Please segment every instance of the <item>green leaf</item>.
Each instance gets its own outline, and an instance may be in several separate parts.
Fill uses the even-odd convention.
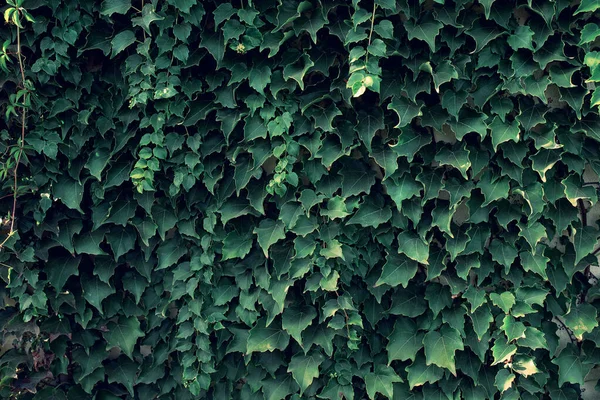
[[[417,104],[406,98],[401,96],[395,96],[389,104],[386,109],[395,111],[398,117],[399,121],[393,128],[401,128],[407,126],[415,117],[423,115],[421,110],[422,106]]]
[[[114,362],[107,365],[106,369],[108,381],[110,383],[120,383],[125,387],[131,396],[134,396],[135,391],[134,387],[136,383],[138,370],[139,365],[135,362],[125,358],[121,357]]]
[[[292,357],[288,367],[288,372],[291,373],[294,379],[300,387],[300,395],[310,386],[315,378],[319,377],[319,367],[325,359],[324,356],[317,352],[313,351],[307,355],[302,355],[298,354]]]
[[[579,6],[575,12],[575,14],[578,14],[584,12],[593,12],[600,8],[600,4],[595,0],[581,0]]]
[[[135,42],[136,40],[135,34],[130,30],[126,30],[116,34],[111,41],[111,45],[112,49],[111,58],[113,58]]]
[[[395,360],[405,361],[408,360],[415,361],[418,352],[423,346],[423,333],[418,331],[416,324],[408,318],[401,317],[396,320],[393,331],[388,338],[388,343],[386,348],[388,356],[388,366]],[[414,386],[409,377],[409,383],[411,383],[411,387]]]
[[[392,216],[392,212],[389,206],[383,206],[380,201],[373,200],[368,196],[364,203],[359,206],[358,210],[347,223],[347,225],[357,224],[366,227],[376,228],[380,225],[390,220]]]
[[[418,267],[417,262],[401,254],[396,254],[392,252],[387,255],[381,275],[375,284],[375,287],[385,284],[394,287],[401,284],[403,287],[407,287],[409,282],[416,274]]]
[[[594,249],[598,243],[598,239],[600,235],[599,231],[593,227],[589,226],[584,227],[576,230],[574,235],[573,242],[576,256],[574,261],[576,265],[584,258],[594,251]]]
[[[366,374],[364,378],[366,386],[367,393],[370,399],[375,399],[377,392],[390,399],[393,398],[394,391],[393,388],[393,384],[397,382],[403,382],[400,376],[397,375],[393,368],[383,365],[376,365],[374,371]]]
[[[135,241],[137,236],[134,231],[131,227],[123,228],[118,226],[111,229],[109,233],[106,236],[108,242],[113,252],[114,258],[116,261],[123,255],[127,253],[135,247]]]
[[[496,152],[499,144],[506,142],[510,140],[517,142],[519,141],[519,132],[520,132],[518,124],[512,123],[503,122],[499,117],[495,117],[489,127],[491,131],[491,135],[493,147]]]
[[[428,264],[429,250],[427,243],[415,233],[409,231],[405,231],[398,234],[398,253],[406,255],[409,258],[418,262],[426,265]]]
[[[383,112],[380,108],[374,108],[366,112],[360,112],[358,115],[358,122],[355,128],[361,140],[369,152],[371,152],[371,144],[375,135],[378,130],[384,129]]]
[[[584,44],[591,43],[600,35],[600,28],[597,24],[593,23],[587,23],[581,31],[580,40],[578,44],[580,46]]]
[[[520,231],[519,236],[523,237],[528,243],[531,247],[533,253],[535,256],[536,252],[537,245],[542,239],[547,237],[546,230],[542,224],[537,221],[529,224],[519,223],[518,226]]]
[[[248,255],[252,247],[252,237],[247,234],[241,234],[236,231],[232,231],[225,238],[223,242],[223,246],[222,250],[223,260],[226,260],[234,258],[243,258]],[[263,247],[263,251],[265,251],[262,243],[260,247]],[[266,242],[263,244],[266,245]]]
[[[426,133],[417,131],[411,127],[402,128],[397,144],[391,146],[391,149],[399,156],[404,156],[411,162],[420,149],[431,142],[431,135]]]
[[[58,292],[62,291],[65,284],[70,277],[79,275],[79,271],[78,269],[81,261],[80,257],[67,256],[65,257],[56,257],[50,260],[47,264],[45,270],[48,276],[48,280],[57,291]]]
[[[68,207],[83,213],[83,211],[80,207],[84,191],[83,186],[78,182],[63,174],[59,176],[56,183],[52,185],[52,193],[54,197],[60,200]]]
[[[253,233],[257,235],[259,244],[263,250],[265,257],[268,258],[268,251],[271,245],[275,244],[279,240],[285,239],[284,225],[281,220],[262,220],[258,227],[254,228]],[[248,251],[251,247],[251,241],[246,239],[246,246],[250,241]],[[231,258],[228,254],[226,259]],[[243,252],[243,248],[240,252]]]
[[[514,295],[510,292],[507,291],[500,294],[496,293],[491,293],[490,296],[492,303],[503,310],[505,314],[508,314],[511,309],[516,303]]]
[[[525,338],[525,333],[526,329],[525,325],[521,322],[516,320],[512,315],[505,315],[503,321],[501,328],[504,332],[509,342],[516,341],[514,340]]]
[[[530,271],[536,273],[546,280],[548,279],[547,273],[546,271],[548,263],[551,260],[542,255],[538,254],[537,255],[526,251],[519,253],[520,260],[523,267],[525,271],[529,272]]]
[[[115,289],[110,285],[103,282],[94,276],[95,277],[87,277],[81,280],[81,287],[84,298],[102,314],[103,312],[102,301],[112,294],[115,293]]]
[[[414,362],[406,368],[408,374],[407,377],[411,391],[415,387],[422,386],[426,383],[434,384],[436,382],[442,379],[444,375],[444,370],[436,365],[434,364],[427,364],[424,356],[420,352]]]
[[[585,383],[585,377],[589,372],[593,366],[593,364],[583,364],[581,355],[577,349],[573,344],[567,344],[566,348],[562,350],[558,357],[552,360],[552,363],[558,366],[559,372],[559,377],[558,384],[561,386],[566,383],[580,384],[582,387]]]
[[[456,350],[464,350],[463,343],[459,333],[456,329],[452,328],[447,325],[443,325],[439,331],[430,331],[425,334],[423,341],[427,365],[434,364],[442,368],[448,369],[452,374],[456,376],[455,357]]]
[[[144,333],[140,328],[140,321],[135,317],[126,317],[122,316],[115,322],[111,321],[107,324],[106,329],[102,334],[107,343],[107,351],[114,347],[120,348],[123,353],[133,360],[133,351],[138,339],[144,337]]]
[[[100,14],[103,15],[110,16],[115,13],[120,14],[126,14],[131,7],[131,0],[105,0],[102,2]]]
[[[513,344],[509,344],[503,336],[501,336],[496,339],[492,348],[492,353],[494,361],[492,364],[493,365],[499,364],[511,359],[511,357],[517,352],[517,347]]]
[[[280,376],[273,378],[266,379],[261,382],[262,388],[263,393],[264,391],[264,398],[267,400],[282,400],[286,399],[290,395],[298,391],[298,386],[290,374],[285,374],[284,376]]]
[[[584,333],[593,331],[596,326],[598,326],[597,315],[597,308],[590,304],[580,304],[571,307],[569,311],[564,317],[564,322],[578,340],[582,340]]]
[[[469,111],[462,113],[462,112],[458,114],[457,121],[451,121],[449,124],[453,132],[455,133],[457,140],[462,140],[465,135],[472,132],[477,132],[482,139],[487,135],[488,125],[484,122],[487,117],[483,114]],[[454,104],[454,108],[450,108],[447,110],[451,113],[454,111],[458,112],[461,107]],[[450,97],[448,101],[451,102],[457,102],[461,101],[461,98],[456,98]],[[460,92],[455,95],[459,96]]]
[[[530,50],[534,52],[533,43],[534,33],[529,26],[523,25],[519,25],[515,31],[515,33],[508,37],[507,41],[510,47],[515,51],[521,48]]]
[[[512,385],[516,378],[516,376],[506,369],[500,369],[496,375],[494,384],[498,390],[502,393],[506,391],[512,387]]]
[[[438,35],[440,30],[444,25],[438,21],[432,20],[419,22],[415,22],[410,19],[403,24],[408,33],[408,40],[416,39],[415,38],[426,42],[429,46],[432,53],[436,53],[436,47],[435,40]]]
[[[470,151],[466,150],[464,143],[463,146],[459,148],[450,149],[446,147],[444,147],[436,154],[435,159],[437,161],[442,165],[449,165],[459,170],[464,178],[468,179],[467,171],[471,167],[471,163],[469,159],[469,152]]]
[[[286,331],[302,346],[303,343],[302,338],[302,333],[307,327],[311,325],[317,314],[313,306],[290,306],[285,308],[282,317],[282,328]]]
[[[267,327],[265,319],[260,319],[250,331],[247,343],[247,354],[250,354],[254,352],[271,352],[275,350],[284,350],[287,346],[289,342],[289,334],[276,324],[272,324]]]

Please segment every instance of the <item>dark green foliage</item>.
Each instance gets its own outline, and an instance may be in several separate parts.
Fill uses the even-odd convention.
[[[598,175],[600,171],[600,91],[593,90],[600,79],[600,5],[599,1],[533,0],[353,0],[129,1],[30,0],[22,3],[36,22],[24,21],[20,34],[26,76],[35,99],[28,107],[24,153],[19,167],[15,232],[0,251],[1,300],[0,323],[9,349],[0,358],[0,397],[32,399],[376,399],[579,399],[585,383],[588,397],[595,384],[589,371],[600,364],[599,290],[593,275],[598,241]],[[0,134],[3,161],[18,144],[20,103],[13,96],[22,83],[16,58],[17,34],[15,23],[0,28],[7,53],[1,55],[4,126]],[[13,168],[3,167],[0,211],[6,236],[12,210]]]

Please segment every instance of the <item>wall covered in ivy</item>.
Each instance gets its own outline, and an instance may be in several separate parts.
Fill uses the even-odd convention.
[[[600,90],[600,3],[596,0],[164,0],[9,0],[1,6],[5,22],[0,28],[0,108],[4,117],[0,127],[0,327],[2,334],[0,397],[8,399],[249,399],[401,399],[446,400],[595,398],[595,368],[600,366],[600,288],[594,275],[599,230]]]

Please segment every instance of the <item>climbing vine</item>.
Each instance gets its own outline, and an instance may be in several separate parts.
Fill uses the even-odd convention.
[[[4,117],[0,131],[0,327],[0,397],[10,399],[377,399],[594,399],[600,341],[598,272],[600,141],[600,49],[600,6],[597,1],[535,0],[246,0],[224,1],[170,0],[7,0],[2,9],[5,23],[0,29],[0,106]]]

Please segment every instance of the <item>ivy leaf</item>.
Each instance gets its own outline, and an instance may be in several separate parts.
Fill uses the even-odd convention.
[[[268,248],[279,240],[285,239],[284,225],[281,220],[262,220],[259,225],[259,226],[254,229],[253,233],[257,235],[259,244],[263,250],[265,257],[268,258]],[[251,247],[251,241],[246,238],[246,247],[249,241]],[[245,248],[243,248],[239,252],[243,252]],[[226,258],[230,258],[229,254]],[[245,245],[242,242],[242,247]]]
[[[358,116],[358,122],[355,128],[360,138],[369,152],[371,152],[371,145],[373,138],[378,130],[384,129],[383,112],[380,108],[374,108],[367,112],[361,112]]]
[[[406,369],[408,375],[407,377],[411,391],[415,386],[422,386],[426,383],[433,384],[438,381],[441,380],[444,375],[444,369],[441,368],[434,364],[427,364],[424,356],[420,352],[416,357],[415,361],[408,367]]]
[[[566,348],[562,350],[558,357],[552,360],[552,363],[558,366],[559,372],[559,385],[561,386],[565,383],[569,383],[578,384],[583,386],[585,383],[585,377],[589,372],[593,366],[592,364],[582,364],[582,358],[579,352],[574,346],[573,344],[567,344]]]
[[[111,41],[111,45],[112,49],[111,58],[113,58],[135,42],[136,41],[135,34],[130,30],[126,30],[116,34]]]
[[[280,376],[273,378],[269,378],[262,381],[261,380],[262,390],[264,393],[264,398],[268,400],[282,400],[286,398],[290,395],[298,391],[298,386],[290,374],[284,374],[284,376]]]
[[[120,316],[117,322],[110,321],[107,325],[107,330],[103,332],[103,336],[107,342],[107,351],[114,347],[120,348],[123,353],[133,360],[133,351],[138,339],[144,337],[144,333],[140,328],[140,321],[135,317],[128,317]]]
[[[393,368],[383,365],[376,365],[374,372],[367,373],[364,378],[368,395],[370,399],[375,399],[377,392],[389,398],[392,398],[394,393],[393,384],[397,382],[403,382],[402,378],[396,374]]]
[[[223,256],[223,260],[226,260],[234,258],[244,258],[250,251],[252,247],[253,242],[251,236],[246,234],[241,234],[236,231],[232,231],[225,238],[223,242],[223,247],[222,252]],[[265,251],[263,246],[261,243],[261,247],[263,247],[263,251]],[[266,241],[265,244],[266,247]]]
[[[519,126],[514,123],[503,122],[497,115],[492,122],[489,127],[491,131],[491,135],[493,147],[496,152],[499,144],[506,142],[510,140],[517,142],[519,141]]]
[[[282,328],[286,331],[302,346],[302,333],[307,327],[311,325],[317,314],[313,306],[291,306],[284,309],[282,317]]]
[[[511,357],[517,352],[517,347],[513,344],[509,344],[503,336],[501,336],[496,339],[492,348],[492,353],[494,361],[492,365],[496,365],[504,362],[511,359]]]
[[[310,386],[314,379],[319,376],[319,367],[325,359],[324,356],[317,352],[313,351],[307,355],[298,355],[293,356],[288,366],[288,370],[300,387],[300,395]]]
[[[266,325],[266,320],[261,318],[250,331],[247,343],[247,354],[250,354],[254,352],[271,352],[275,350],[284,350],[287,346],[289,342],[289,334],[283,330],[276,324]]]
[[[579,6],[575,12],[575,14],[578,14],[584,12],[593,12],[600,8],[600,4],[596,3],[598,2],[594,0],[582,0],[579,5]]]
[[[449,165],[459,170],[464,178],[468,179],[467,171],[471,167],[471,163],[469,159],[469,152],[464,145],[460,148],[451,149],[444,147],[436,154],[435,159],[437,161],[442,165]]]
[[[546,271],[548,263],[551,260],[542,255],[538,254],[533,254],[527,251],[519,253],[520,260],[523,267],[525,271],[531,271],[536,273],[542,277],[546,280],[548,279],[547,273]]]
[[[425,334],[423,341],[427,365],[434,364],[442,368],[448,369],[452,374],[456,376],[455,357],[455,352],[458,350],[464,350],[463,342],[458,331],[450,326],[444,324],[439,331],[430,331]]]
[[[537,254],[536,253],[537,243],[539,243],[542,239],[547,237],[546,231],[543,225],[536,221],[529,224],[519,223],[518,226],[520,230],[519,235],[524,238],[531,247],[533,255]]]
[[[500,294],[496,293],[490,294],[490,298],[493,304],[497,306],[503,310],[505,314],[508,314],[511,309],[516,303],[515,297],[512,293],[507,291]]]
[[[575,264],[577,264],[584,258],[590,254],[594,249],[598,243],[598,239],[600,236],[598,230],[590,226],[586,226],[582,228],[575,231],[573,242],[575,249]]]
[[[600,28],[597,24],[593,23],[587,23],[584,27],[581,32],[581,36],[578,45],[581,46],[581,45],[593,42],[600,34]]]
[[[398,234],[398,253],[406,255],[409,258],[418,262],[426,265],[428,264],[429,250],[427,243],[415,233],[409,231],[405,231]]]
[[[364,203],[360,205],[358,210],[347,223],[347,225],[357,224],[366,227],[376,228],[380,225],[388,221],[393,215],[389,206],[384,206],[373,200],[368,196]]]
[[[498,178],[492,181],[492,176],[489,175],[485,176],[479,181],[478,186],[485,198],[485,200],[481,206],[485,206],[489,204],[494,201],[507,197],[510,189],[509,179],[505,178]]]
[[[431,20],[419,22],[415,22],[410,19],[403,24],[408,33],[408,40],[416,39],[415,38],[426,42],[429,46],[432,53],[435,53],[436,49],[435,39],[438,35],[440,30],[443,26],[439,21]]]
[[[52,187],[52,192],[54,197],[60,200],[68,207],[83,213],[83,210],[79,207],[83,198],[83,186],[76,181],[65,175],[60,175],[56,183]]]
[[[453,121],[449,123],[452,130],[455,133],[457,140],[462,140],[468,133],[475,132],[479,134],[482,139],[486,137],[488,127],[485,122],[486,116],[477,112],[467,111],[468,112],[458,114],[457,121]],[[457,102],[462,99],[451,98],[448,100]],[[455,108],[449,108],[448,112],[459,111]],[[457,96],[461,94],[458,92]]]
[[[519,25],[515,31],[515,33],[508,37],[507,41],[511,48],[515,51],[522,48],[534,51],[533,45],[533,41],[534,33],[530,27],[523,25]]]
[[[49,261],[46,267],[46,273],[47,273],[49,282],[56,288],[57,292],[61,292],[65,284],[70,277],[79,275],[78,269],[81,261],[80,257],[65,256],[65,257],[55,258]]]
[[[423,115],[421,110],[422,106],[417,104],[406,98],[401,96],[394,96],[391,102],[388,105],[386,109],[395,111],[398,117],[399,121],[393,128],[401,128],[407,126],[415,117]]]
[[[578,340],[582,340],[584,332],[592,332],[595,327],[598,326],[596,307],[590,304],[580,304],[575,306],[572,306],[568,313],[564,316],[564,322]]]
[[[401,284],[403,287],[407,287],[409,282],[416,274],[418,267],[417,262],[401,254],[396,254],[392,252],[387,255],[385,264],[382,271],[381,275],[375,284],[375,287],[385,284],[394,287]]]
[[[102,314],[103,312],[102,305],[102,301],[112,294],[115,293],[115,289],[110,285],[101,281],[97,277],[92,277],[81,280],[81,286],[84,298]]]
[[[401,317],[396,320],[393,331],[388,338],[388,344],[386,348],[388,356],[388,366],[395,360],[405,361],[408,360],[415,361],[418,352],[423,346],[423,333],[418,331],[416,324],[408,318]]]
[[[413,158],[422,147],[430,143],[431,143],[431,135],[417,131],[411,127],[403,128],[396,145],[392,145],[391,148],[398,156],[403,156],[412,162]]]
[[[131,7],[131,0],[106,0],[102,2],[100,14],[103,15],[110,16],[115,13],[120,14],[126,14]]]
[[[516,378],[516,376],[506,369],[500,369],[496,375],[494,384],[499,389],[500,393],[504,393],[506,391],[511,388],[512,385]]]
[[[564,192],[567,198],[575,208],[577,205],[577,200],[588,200],[594,205],[597,201],[597,196],[596,192],[594,188],[588,186],[586,187],[582,186],[580,177],[575,174],[571,174],[561,182],[564,187]]]

